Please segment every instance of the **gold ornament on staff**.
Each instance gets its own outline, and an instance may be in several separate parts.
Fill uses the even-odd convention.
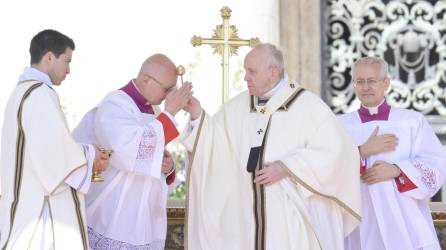
[[[183,76],[185,73],[185,68],[181,65],[180,64],[177,68],[177,75],[179,75],[181,80],[181,81],[182,86],[184,82],[183,81]]]
[[[93,172],[92,181],[93,182],[103,182],[104,180],[105,179],[101,176],[99,171],[94,170]],[[105,153],[106,154],[110,157],[112,155],[113,151],[114,150],[108,150],[103,148],[99,148],[99,150],[101,153]]]
[[[220,10],[223,20],[223,24],[217,25],[214,31],[212,38],[203,38],[199,36],[192,36],[191,42],[193,46],[200,46],[204,44],[210,45],[214,50],[214,54],[217,53],[222,57],[222,65],[223,69],[222,82],[222,98],[221,96],[222,105],[229,97],[229,58],[233,55],[237,55],[237,51],[239,47],[244,46],[248,46],[253,47],[261,42],[260,41],[259,38],[252,38],[248,40],[240,39],[238,36],[238,30],[235,25],[229,25],[229,19],[231,15],[231,9],[226,6]]]

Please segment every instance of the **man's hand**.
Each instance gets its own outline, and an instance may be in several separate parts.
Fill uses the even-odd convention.
[[[166,150],[164,150],[164,154],[162,164],[162,173],[166,175],[170,173],[173,169],[174,167],[174,163],[171,154]]]
[[[198,118],[202,112],[202,108],[200,103],[199,100],[192,96],[191,97],[184,108],[184,110],[190,114],[192,120],[194,120]]]
[[[288,176],[288,174],[285,169],[283,169],[279,164],[272,162],[274,163],[266,164],[264,168],[256,173],[256,177],[254,181],[255,183],[268,186],[273,184]]]
[[[165,101],[165,110],[174,116],[176,115],[178,111],[184,108],[190,99],[192,95],[192,84],[189,82],[185,82],[180,88],[172,90],[172,91],[167,94]]]
[[[100,173],[104,171],[108,168],[110,155],[107,151],[101,149],[95,146],[95,156],[93,168],[93,172],[98,173]]]
[[[362,145],[359,148],[360,153],[362,158],[364,159],[372,155],[375,155],[380,153],[387,152],[395,150],[395,149],[398,144],[398,138],[393,134],[388,134],[378,135],[379,127],[377,126],[372,133],[366,142]]]
[[[401,171],[396,165],[388,163],[383,161],[379,160],[375,161],[371,168],[366,170],[364,174],[360,177],[365,183],[370,184],[374,184],[380,182],[398,177],[401,173]]]

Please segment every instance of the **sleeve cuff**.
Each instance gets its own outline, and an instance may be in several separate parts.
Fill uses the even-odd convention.
[[[175,180],[176,175],[176,171],[174,167],[173,170],[173,171],[167,175],[166,181],[167,185],[168,185],[172,184]]]
[[[202,112],[199,117],[193,120],[191,119],[189,123],[189,127],[188,131],[190,132],[197,126],[198,126],[201,119],[201,117],[203,114],[203,112]]]
[[[363,175],[365,173],[366,169],[367,162],[366,159],[365,159],[360,156],[360,171],[360,175]],[[358,151],[359,155],[360,155],[359,146],[358,147]]]
[[[179,134],[178,130],[177,130],[174,122],[172,122],[172,119],[170,119],[167,112],[162,112],[157,118],[161,123],[163,127],[164,134],[165,144],[166,145],[178,136]]]
[[[175,126],[179,126],[178,125],[177,121],[176,121],[174,116],[167,111],[162,111],[162,113],[166,115],[171,121]]]
[[[400,176],[396,177],[395,180],[398,191],[402,193],[402,192],[406,192],[417,188],[417,187],[410,179],[406,174],[402,168],[397,164],[393,164],[396,165],[399,169],[400,167],[401,172]]]

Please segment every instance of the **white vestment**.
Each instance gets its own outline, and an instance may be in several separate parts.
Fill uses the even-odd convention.
[[[101,174],[106,181],[93,184],[86,197],[87,205],[87,220],[89,228],[90,244],[93,249],[111,249],[129,247],[129,249],[148,249],[153,250],[164,249],[164,243],[166,235],[167,220],[166,207],[168,190],[165,177],[161,172],[161,166],[165,143],[163,127],[154,115],[141,112],[131,97],[121,90],[110,92],[98,106],[87,113],[72,134],[77,140],[84,143],[92,143],[107,149],[113,150],[108,171]]]
[[[19,83],[14,90],[7,104],[5,112],[2,133],[2,148],[0,165],[2,169],[1,187],[2,193],[0,204],[0,230],[1,236],[0,245],[1,249],[88,249],[83,193],[87,191],[90,184],[92,161],[94,157],[94,148],[90,146],[83,146],[75,142],[71,136],[64,114],[61,109],[57,93],[50,87],[51,83],[45,83],[32,80]],[[44,75],[31,67],[24,71],[34,71],[38,74]]]
[[[348,249],[355,250],[417,250],[421,249],[425,250],[440,249],[436,233],[433,224],[429,207],[429,199],[444,185],[446,174],[446,152],[423,115],[414,111],[391,107],[388,120],[378,120],[362,123],[358,111],[340,116],[341,121],[351,133],[359,146],[365,143],[375,128],[379,125],[379,134],[395,134],[398,139],[398,145],[394,151],[371,156],[366,160],[367,168],[371,167],[375,161],[379,160],[398,165],[403,173],[418,187],[402,193],[397,189],[396,180],[393,179],[370,185],[363,182],[361,184],[363,220],[359,228],[348,237]]]
[[[190,158],[191,164],[188,169],[186,206],[187,210],[186,247],[191,250],[251,250],[264,249],[268,250],[343,249],[345,236],[359,224],[360,216],[359,177],[358,166],[359,156],[353,141],[337,120],[329,108],[315,95],[307,91],[300,94],[300,89],[294,84],[285,83],[264,106],[257,106],[257,99],[244,92],[227,102],[215,116],[211,117],[202,113],[200,124],[185,133],[183,143],[191,153]],[[251,148],[260,147],[262,152],[258,160],[253,161],[258,165],[256,171],[264,163],[276,162],[288,171],[289,176],[270,186],[265,187],[253,184],[252,173],[247,172],[247,164]]]

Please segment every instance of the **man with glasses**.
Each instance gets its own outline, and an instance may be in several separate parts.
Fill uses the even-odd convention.
[[[87,196],[87,219],[90,249],[148,249],[153,250],[164,249],[167,223],[166,213],[167,185],[173,182],[175,175],[174,163],[169,153],[165,150],[165,146],[179,134],[176,128],[174,117],[179,110],[183,108],[190,99],[192,86],[188,82],[176,89],[177,73],[174,63],[165,55],[157,54],[148,58],[143,64],[137,77],[118,90],[111,92],[93,109],[87,113],[79,125],[73,132],[75,138],[82,142],[92,142],[114,151],[110,159],[110,172],[103,174],[104,182],[93,185]],[[157,106],[164,100],[164,111],[160,112]]]
[[[366,57],[358,60],[352,67],[352,81],[355,92],[361,103],[358,111],[343,115],[340,118],[357,143],[361,157],[362,224],[347,239],[347,249],[360,250],[385,249],[389,250],[400,249],[410,250],[421,249],[440,249],[430,212],[429,205],[430,198],[441,188],[445,181],[446,173],[446,152],[435,134],[422,114],[411,110],[402,109],[389,106],[385,98],[385,93],[389,87],[390,82],[387,63],[380,58]]]

